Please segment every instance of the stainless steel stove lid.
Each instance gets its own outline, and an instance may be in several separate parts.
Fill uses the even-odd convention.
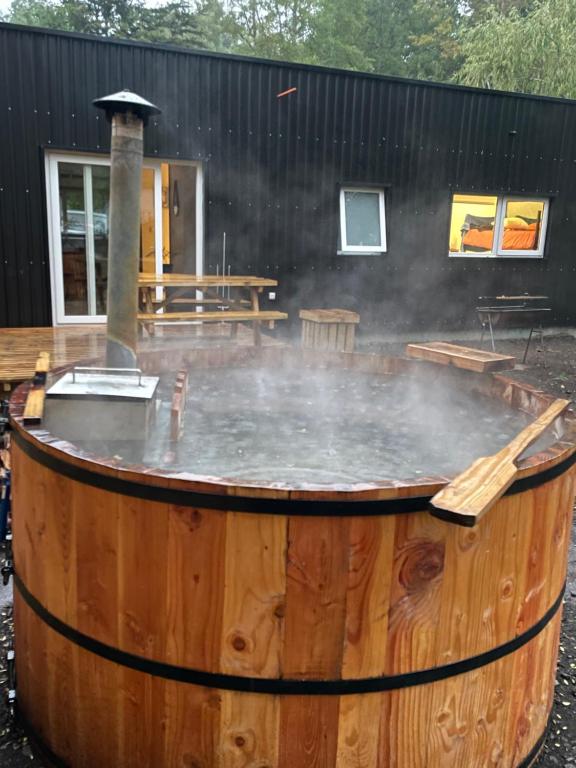
[[[140,371],[129,369],[76,368],[72,372],[68,372],[46,391],[47,398],[74,399],[94,399],[136,401],[147,402],[153,398],[158,384],[159,378],[155,376],[143,376]]]

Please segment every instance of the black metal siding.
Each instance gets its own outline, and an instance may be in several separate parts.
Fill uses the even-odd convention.
[[[159,105],[164,112],[146,130],[145,153],[152,157],[203,160],[206,174],[206,270],[214,273],[220,258],[222,232],[227,231],[229,261],[235,273],[251,272],[279,278],[278,304],[296,318],[299,307],[341,306],[361,311],[364,328],[407,329],[473,324],[476,296],[514,291],[544,292],[552,297],[555,324],[576,324],[576,265],[572,250],[576,232],[576,103],[399,80],[301,66],[206,54],[0,25],[0,326],[50,325],[51,319],[44,169],[44,150],[109,151],[109,125],[91,104],[92,99],[128,87]],[[552,196],[546,252],[544,260],[447,257],[451,194],[456,191],[505,192]],[[386,184],[388,253],[377,256],[338,256],[338,188],[344,182]],[[298,92],[278,100],[275,94],[294,85]]]

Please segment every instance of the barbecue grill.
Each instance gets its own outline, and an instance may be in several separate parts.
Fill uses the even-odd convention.
[[[495,352],[494,327],[500,325],[515,325],[519,327],[529,327],[530,329],[522,361],[525,363],[535,327],[539,328],[541,343],[543,335],[542,321],[552,309],[544,304],[548,301],[548,296],[523,294],[524,295],[502,295],[494,297],[479,297],[477,301],[481,302],[476,309],[482,328],[480,342],[481,346],[487,330],[490,336],[492,351]]]

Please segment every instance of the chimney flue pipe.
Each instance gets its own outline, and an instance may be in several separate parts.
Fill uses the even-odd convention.
[[[112,368],[136,367],[139,253],[140,243],[140,207],[143,148],[143,130],[149,115],[161,113],[157,107],[134,93],[126,90],[94,101],[94,105],[105,110],[108,120],[112,123],[107,294],[107,332],[106,365]]]

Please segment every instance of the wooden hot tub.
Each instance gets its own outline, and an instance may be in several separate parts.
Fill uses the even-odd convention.
[[[142,468],[120,469],[112,458],[90,457],[43,431],[24,428],[18,419],[25,387],[13,398],[13,481],[17,703],[29,729],[54,764],[83,768],[355,768],[514,767],[531,765],[541,747],[551,709],[574,492],[574,425],[565,419],[564,434],[544,452],[522,462],[518,480],[474,529],[463,528],[430,517],[426,503],[446,480],[425,477],[414,483],[376,483],[355,489],[291,490],[281,487],[231,486],[212,478],[194,480]],[[427,364],[350,354],[325,356],[272,349],[202,350],[186,355],[190,366],[246,364],[255,359],[280,367],[288,356],[293,364],[342,365],[381,375],[411,368],[426,372]],[[501,377],[443,370],[467,385],[537,415],[551,398]],[[173,352],[146,359],[148,368],[176,370],[182,360]]]

